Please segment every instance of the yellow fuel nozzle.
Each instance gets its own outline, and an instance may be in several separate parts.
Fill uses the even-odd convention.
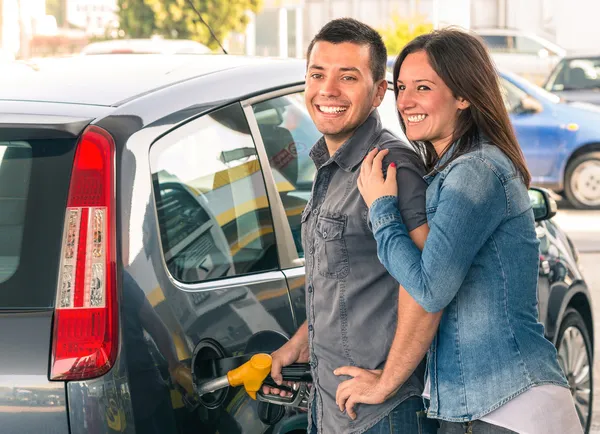
[[[230,385],[235,387],[243,385],[246,391],[251,398],[255,400],[257,391],[259,390],[263,382],[270,372],[272,361],[271,356],[267,354],[254,354],[250,360],[239,367],[228,372],[227,377]]]

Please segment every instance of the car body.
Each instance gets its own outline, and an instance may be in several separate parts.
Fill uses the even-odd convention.
[[[557,95],[563,99],[569,101],[576,101],[590,103],[600,105],[600,55],[595,55],[573,56],[567,56],[560,61],[548,77],[544,85],[544,89]]]
[[[300,240],[301,214],[310,196],[315,169],[309,162],[308,150],[319,136],[304,106],[305,61],[223,56],[95,56],[60,59],[40,65],[35,76],[15,76],[0,92],[0,356],[0,425],[3,433],[216,433],[305,433],[306,413],[253,400],[240,388],[230,388],[200,397],[194,392],[199,384],[221,375],[249,354],[274,351],[289,337],[306,318],[304,254]],[[540,262],[541,314],[549,340],[564,347],[576,338],[583,364],[572,369],[590,368],[592,359],[592,323],[589,294],[568,239],[548,219],[552,213],[540,213],[537,234],[547,247]],[[400,135],[393,93],[388,91],[380,112],[384,124]],[[590,404],[591,376],[580,375],[575,390]],[[577,333],[565,333],[565,317]],[[589,408],[582,406],[584,422],[589,421]],[[533,196],[532,202],[546,206],[546,201]]]
[[[80,54],[85,55],[112,54],[207,54],[213,52],[206,46],[196,41],[191,40],[177,39],[150,38],[146,39],[118,39],[95,42],[89,44],[84,47]]]
[[[514,29],[492,28],[478,28],[474,30],[483,40],[487,44],[493,59],[498,67],[520,75],[537,84],[542,84],[547,76],[560,59],[566,55],[566,51],[559,46],[533,33]]]

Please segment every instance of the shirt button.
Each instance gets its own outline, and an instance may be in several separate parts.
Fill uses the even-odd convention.
[[[317,215],[319,212],[318,208],[314,208],[316,209],[312,209],[314,210],[312,211],[314,215]]]
[[[313,327],[314,326],[310,325],[308,326],[308,330],[312,332],[313,331]]]
[[[323,238],[327,238],[327,236],[328,236],[326,232],[323,232]]]
[[[308,287],[308,292],[311,293],[313,292],[313,287],[314,286],[310,285]]]
[[[315,248],[311,247],[309,249],[309,254],[312,254],[310,255],[314,254],[314,249]]]

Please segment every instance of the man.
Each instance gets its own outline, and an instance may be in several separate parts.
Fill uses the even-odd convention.
[[[384,165],[394,162],[397,166],[399,208],[414,242],[422,249],[428,232],[426,224],[424,166],[418,155],[383,128],[376,109],[381,103],[388,87],[385,78],[386,49],[379,34],[368,26],[353,19],[337,19],[324,26],[309,45],[305,96],[307,108],[314,123],[323,136],[314,146],[310,154],[317,168],[312,196],[302,215],[302,240],[306,257],[307,320],[289,342],[273,354],[272,378],[281,385],[281,367],[296,362],[310,362],[314,381],[309,418],[310,432],[327,433],[395,432],[407,434],[419,432],[417,413],[422,411],[422,375],[414,375],[397,390],[388,390],[379,380],[401,322],[398,318],[411,321],[411,328],[439,321],[436,315],[428,314],[401,289],[378,260],[375,241],[368,225],[368,209],[358,190],[357,181],[362,161],[373,147],[389,150]],[[412,364],[422,359],[428,345],[415,334],[402,329],[402,336],[417,337],[409,342],[402,338],[400,347]],[[345,384],[362,404],[354,409],[350,398],[338,407],[336,393],[340,384]],[[277,388],[265,392],[286,394]],[[333,371],[341,367],[343,375],[336,375]]]

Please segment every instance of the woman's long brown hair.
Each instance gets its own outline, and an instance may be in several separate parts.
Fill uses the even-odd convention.
[[[398,76],[403,62],[409,54],[421,51],[426,52],[432,68],[448,87],[456,98],[461,97],[470,102],[470,107],[460,112],[451,143],[457,143],[449,160],[445,162],[444,167],[455,159],[473,150],[479,145],[481,136],[485,138],[504,152],[512,162],[520,173],[525,185],[529,186],[531,178],[521,149],[515,135],[501,94],[498,75],[487,50],[479,38],[467,32],[451,28],[439,30],[417,37],[404,47],[396,60],[393,71],[395,95],[398,99]],[[439,158],[431,142],[414,142],[413,144],[424,156],[429,169],[433,169]],[[403,130],[407,130],[401,117],[399,117]]]

